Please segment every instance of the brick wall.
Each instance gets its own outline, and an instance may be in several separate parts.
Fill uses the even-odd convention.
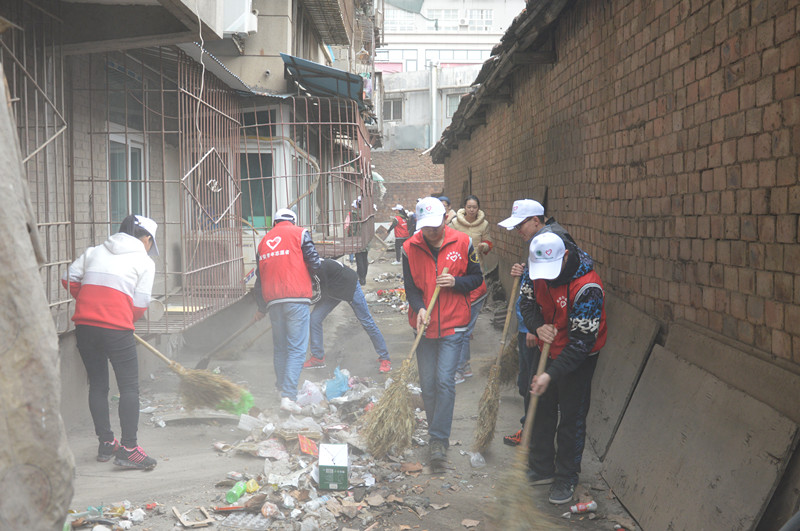
[[[429,154],[422,155],[420,150],[396,150],[394,151],[375,151],[371,152],[372,162],[376,170],[385,180],[384,185],[387,191],[382,200],[377,204],[378,208],[376,221],[390,221],[393,215],[390,209],[399,203],[403,205],[406,210],[413,210],[418,198],[441,192],[444,187],[444,166],[432,164]]]
[[[798,156],[800,152],[800,9],[792,1],[583,1],[571,5],[558,20],[555,32],[557,64],[525,67],[513,75],[513,104],[497,103],[487,113],[487,124],[477,129],[445,162],[445,192],[457,203],[472,172],[471,191],[479,196],[490,222],[507,217],[514,198],[529,197],[541,200],[544,189],[548,189],[548,214],[556,217],[594,258],[606,285],[630,303],[667,323],[676,319],[686,319],[800,365],[800,276]],[[514,232],[494,231],[497,250],[506,262],[524,255],[522,244]]]

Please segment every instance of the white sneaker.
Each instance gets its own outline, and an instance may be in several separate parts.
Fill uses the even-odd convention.
[[[392,262],[391,265],[399,265],[403,262],[397,261],[396,260]]]
[[[281,402],[280,409],[292,413],[301,413],[302,409],[296,402],[292,400],[288,397],[282,397]]]

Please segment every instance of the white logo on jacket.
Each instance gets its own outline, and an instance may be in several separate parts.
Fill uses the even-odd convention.
[[[456,262],[462,259],[460,252],[456,251],[450,251],[446,256],[446,260],[448,260],[455,263]]]

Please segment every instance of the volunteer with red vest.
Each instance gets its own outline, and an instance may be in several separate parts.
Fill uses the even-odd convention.
[[[534,376],[530,388],[532,394],[540,396],[533,426],[529,456],[528,478],[532,485],[552,484],[548,501],[556,505],[571,501],[578,479],[586,433],[586,419],[590,403],[591,383],[599,352],[606,342],[606,323],[602,282],[594,269],[592,258],[570,241],[566,241],[552,231],[536,234],[530,244],[528,265],[529,273],[522,281],[520,308],[526,328],[535,333],[540,350],[549,342],[551,347],[545,371],[541,376]]]
[[[395,232],[395,247],[396,259],[391,265],[400,265],[402,256],[402,246],[408,238],[410,236],[408,222],[408,217],[403,206],[398,203],[392,210],[397,212],[388,230],[390,233],[393,229]]]
[[[312,296],[312,286],[311,275],[320,270],[320,259],[309,233],[306,229],[296,226],[296,214],[289,209],[278,209],[273,218],[273,228],[264,236],[257,249],[256,283],[253,291],[258,305],[256,319],[262,319],[268,310],[272,326],[274,368],[276,376],[276,386],[281,395],[281,409],[293,413],[300,413],[301,409],[296,402],[298,383],[305,359],[309,338],[310,300]]]
[[[446,210],[436,197],[426,197],[416,204],[416,220],[418,231],[403,244],[403,265],[404,285],[409,306],[409,324],[419,332],[424,322],[430,321],[417,349],[417,358],[422,394],[428,425],[431,465],[436,469],[445,464],[455,401],[454,377],[458,366],[462,341],[470,319],[470,292],[480,286],[483,280],[479,264],[469,259],[473,251],[469,236],[444,225]],[[437,286],[440,286],[440,292],[429,316],[426,309]],[[448,267],[448,273],[441,272]]]
[[[76,325],[77,346],[88,375],[89,385],[89,408],[99,442],[97,461],[105,462],[114,457],[114,464],[123,468],[150,469],[156,466],[157,461],[147,455],[137,442],[139,411],[139,384],[137,351],[133,334],[135,321],[142,317],[150,302],[155,272],[155,264],[149,255],[158,255],[156,240],[157,222],[143,216],[131,215],[123,219],[118,233],[111,236],[101,245],[88,248],[65,272],[62,282],[76,300],[76,308],[72,319]],[[121,431],[121,440],[116,439],[111,428],[108,402],[109,382],[108,361],[113,367],[119,390],[119,405],[118,409]]]

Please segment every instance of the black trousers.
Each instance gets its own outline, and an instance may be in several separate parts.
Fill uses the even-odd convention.
[[[129,448],[136,447],[139,415],[139,390],[138,361],[135,341],[131,330],[115,330],[86,325],[76,325],[77,345],[89,378],[89,406],[96,434],[101,442],[114,440],[114,434],[111,428],[108,398],[109,388],[109,360],[113,367],[120,394],[118,411],[121,427],[121,444]]]
[[[365,249],[363,252],[355,253],[356,267],[359,280],[362,285],[366,282],[367,272],[369,263],[368,260],[368,253]]]
[[[395,241],[395,247],[396,261],[400,262],[402,259],[402,249],[404,242],[408,239],[406,238],[396,238]]]
[[[588,357],[574,372],[564,376],[554,384],[549,385],[547,390],[539,399],[532,429],[529,457],[529,467],[536,473],[543,476],[553,476],[572,485],[577,485],[585,443],[586,431],[586,419],[590,404],[591,382],[599,354]],[[538,350],[532,357],[532,372],[537,367],[540,354]],[[553,360],[547,360],[548,366]]]

